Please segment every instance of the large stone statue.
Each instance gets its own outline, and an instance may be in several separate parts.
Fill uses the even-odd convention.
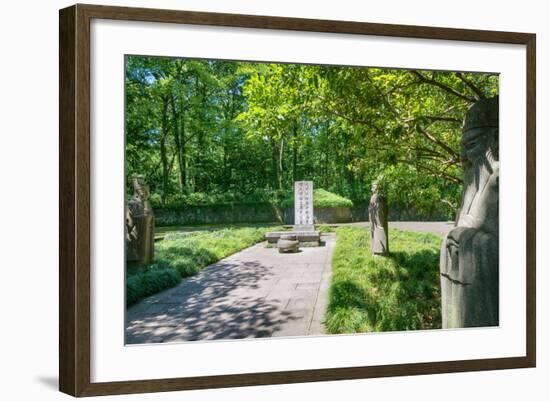
[[[369,217],[371,233],[371,249],[373,254],[382,255],[389,255],[388,226],[388,204],[386,198],[380,193],[378,184],[375,182],[372,189],[373,194],[370,200],[369,209]]]
[[[133,179],[134,193],[134,197],[128,201],[126,209],[126,258],[128,266],[135,267],[144,266],[151,263],[154,257],[154,215],[149,200],[150,195],[148,186],[142,178],[137,177]]]
[[[499,143],[499,106],[498,97],[488,99],[483,99],[475,103],[466,114],[461,142],[461,155],[464,171],[464,183],[463,196],[454,227],[445,237],[442,244],[440,262],[442,301],[442,328],[478,327],[495,326],[499,324]]]

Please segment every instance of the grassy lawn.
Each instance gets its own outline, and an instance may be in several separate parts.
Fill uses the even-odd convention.
[[[370,231],[362,228],[344,227],[336,229],[338,238],[332,261],[333,273],[329,296],[329,304],[325,321],[328,333],[350,333],[441,328],[439,276],[439,251],[441,238],[433,234],[402,231],[390,228],[389,243],[391,253],[389,257],[373,256],[370,250]]]
[[[281,228],[274,226],[234,227],[225,227],[220,227],[208,231],[191,233],[170,231],[166,233],[164,240],[155,243],[155,263],[138,272],[128,274],[126,281],[126,302],[127,306],[131,305],[148,296],[176,285],[185,277],[191,276],[197,273],[203,268],[234,253],[263,240],[266,232]]]

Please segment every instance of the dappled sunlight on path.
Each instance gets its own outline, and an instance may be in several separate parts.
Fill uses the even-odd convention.
[[[330,264],[336,238],[334,234],[327,234],[323,236],[325,246],[314,248],[304,248],[297,254],[279,254],[276,248],[266,248],[264,243],[253,246],[207,267],[196,276],[184,280],[178,286],[145,299],[127,310],[126,340],[128,344],[152,343],[197,340],[236,339],[278,336],[296,336],[324,333],[322,322],[326,308],[331,269]]]

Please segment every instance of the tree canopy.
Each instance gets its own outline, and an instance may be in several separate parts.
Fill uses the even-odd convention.
[[[462,177],[459,147],[462,121],[468,107],[478,99],[498,95],[498,74],[335,66],[282,64],[131,56],[126,59],[126,141],[127,175],[141,174],[150,183],[154,200],[160,203],[213,199],[223,201],[286,199],[296,180],[313,180],[315,186],[354,200],[368,199],[373,181],[379,182],[392,204],[430,213],[435,207],[453,213],[460,197]]]

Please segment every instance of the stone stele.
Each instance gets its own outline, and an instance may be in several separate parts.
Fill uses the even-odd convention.
[[[314,231],[313,210],[313,181],[296,181],[294,184],[295,219],[294,228],[295,231]]]
[[[314,225],[313,200],[313,181],[296,181],[294,184],[294,211],[295,222],[292,232],[272,232],[266,233],[266,239],[269,245],[275,245],[283,235],[292,234],[301,245],[314,246],[318,246],[320,239],[320,232],[315,230]]]
[[[451,328],[497,326],[499,322],[499,151],[499,106],[498,97],[479,100],[469,109],[466,115],[461,142],[461,155],[464,171],[464,181],[463,196],[454,227],[443,240],[441,250],[440,263],[442,302],[442,328]]]
[[[388,204],[386,198],[380,194],[376,185],[374,188],[374,192],[370,200],[369,209],[369,215],[371,235],[371,250],[373,254],[382,255],[389,255],[388,226]]]
[[[137,267],[144,266],[151,263],[154,257],[154,215],[149,200],[149,187],[142,178],[134,178],[133,182],[134,190],[134,197],[128,201],[126,209],[126,255],[127,265],[131,267]]]

